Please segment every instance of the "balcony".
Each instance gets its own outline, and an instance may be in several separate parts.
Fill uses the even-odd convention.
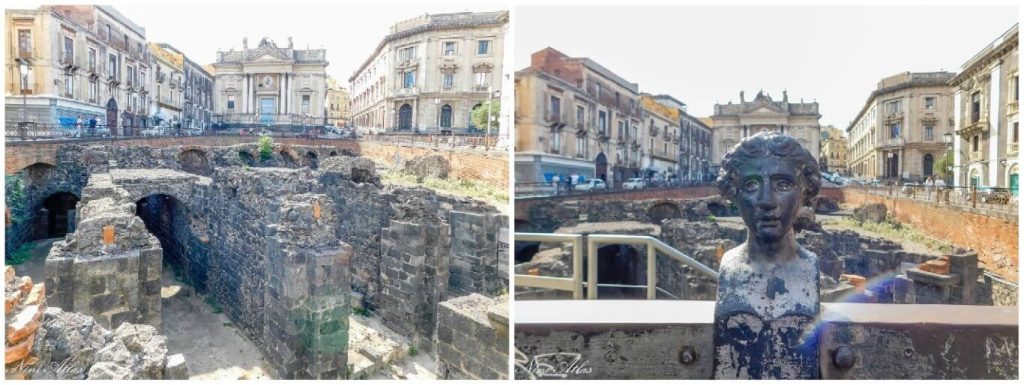
[[[901,121],[903,120],[904,115],[903,111],[895,111],[889,113],[885,115],[884,120],[887,123]]]
[[[980,151],[972,151],[967,155],[969,155],[968,160],[972,162],[979,161],[983,160],[983,152],[979,150]]]
[[[397,90],[396,93],[399,96],[413,96],[418,94],[419,92],[419,88],[417,87],[411,87],[407,88],[402,88]]]
[[[476,92],[487,92],[489,86],[487,85],[476,85],[473,87],[473,91]]]
[[[961,129],[957,132],[961,137],[968,138],[971,136],[976,135],[987,133],[989,131],[989,127],[986,114],[981,117],[977,121],[970,123],[965,122]]]
[[[883,139],[881,143],[880,142],[880,147],[884,148],[897,147],[903,147],[905,144],[905,139],[901,137],[891,138]]]

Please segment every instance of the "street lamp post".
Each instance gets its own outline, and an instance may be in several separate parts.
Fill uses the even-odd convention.
[[[21,112],[20,121],[18,125],[19,135],[23,141],[27,139],[28,114],[27,109],[27,92],[26,92],[28,81],[28,73],[30,66],[26,59],[19,58],[18,61],[19,69],[22,79],[20,92],[23,97],[23,106]]]

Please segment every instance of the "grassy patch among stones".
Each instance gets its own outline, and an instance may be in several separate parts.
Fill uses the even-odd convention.
[[[843,217],[837,220],[823,220],[821,225],[833,225],[848,228],[860,228],[883,236],[890,239],[898,242],[905,241],[910,241],[923,245],[929,249],[938,251],[942,253],[950,253],[954,251],[952,246],[927,236],[921,233],[912,227],[904,225],[896,221],[891,216],[886,218],[886,221],[878,223],[868,221],[860,222],[851,217]]]
[[[13,252],[5,258],[5,264],[11,266],[15,266],[20,265],[31,259],[32,255],[32,251],[36,246],[36,242],[26,242]]]
[[[380,173],[382,182],[398,185],[413,186],[422,186],[453,195],[479,199],[496,206],[503,207],[507,205],[509,201],[508,191],[502,189],[487,182],[463,179],[441,179],[430,177],[424,178],[422,182],[417,182],[417,177],[399,171],[390,170]]]

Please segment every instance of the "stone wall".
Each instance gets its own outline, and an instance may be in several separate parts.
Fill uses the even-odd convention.
[[[447,297],[450,246],[449,229],[446,224],[435,222],[416,223],[392,220],[389,227],[382,229],[380,269],[381,274],[380,315],[385,326],[409,338],[414,347],[428,351],[433,351],[432,343],[437,321],[437,305]]]
[[[438,308],[437,349],[438,375],[444,379],[507,379],[509,333],[508,306],[508,297],[489,298],[476,293],[442,302]]]
[[[498,236],[503,230],[507,235],[507,216],[496,214],[480,214],[452,211],[449,217],[452,241],[449,286],[450,296],[460,296],[472,293],[479,293],[491,296],[499,295],[508,291],[507,256],[507,239],[503,250]]]
[[[985,269],[1011,281],[1018,281],[1018,224],[1015,215],[1005,218],[960,210],[954,207],[909,199],[888,197],[870,194],[854,189],[843,189],[843,202],[856,207],[865,203],[881,203],[886,205],[888,212],[900,222],[910,225],[933,238],[945,240],[961,248],[971,248],[977,251]]]
[[[62,241],[54,242],[46,261],[47,299],[52,306],[93,316],[104,327],[115,328],[124,322],[149,324],[156,327],[160,326],[160,283],[162,250],[157,239],[147,232],[141,218],[135,216],[133,203],[116,203],[112,197],[87,200],[82,210],[77,230]]]

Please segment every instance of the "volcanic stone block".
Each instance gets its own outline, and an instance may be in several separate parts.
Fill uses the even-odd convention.
[[[443,302],[438,306],[438,334],[437,345],[438,375],[446,379],[507,379],[508,347],[508,297],[490,298],[475,293]]]

